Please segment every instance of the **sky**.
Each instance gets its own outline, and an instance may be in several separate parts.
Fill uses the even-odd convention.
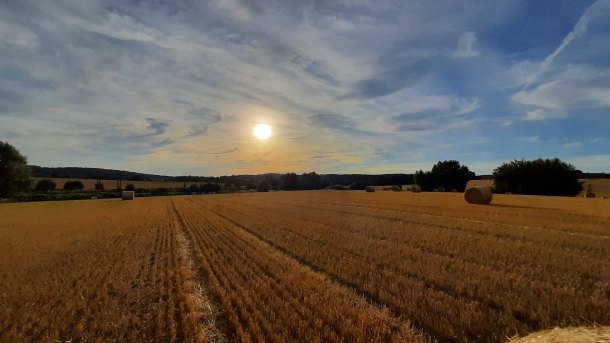
[[[513,159],[559,158],[586,172],[610,172],[610,0],[496,1],[445,0],[433,1],[390,1],[344,0],[331,1],[189,0],[56,0],[0,0],[0,140],[10,142],[35,165],[113,168],[169,175],[221,175],[275,172],[362,173],[410,173],[431,168],[439,160],[457,160],[479,174],[490,174],[496,167]],[[262,122],[272,126],[272,138],[261,142],[252,135],[253,126]]]

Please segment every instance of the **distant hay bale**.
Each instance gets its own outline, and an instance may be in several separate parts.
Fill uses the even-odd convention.
[[[509,343],[545,343],[568,342],[610,342],[610,327],[606,326],[595,326],[591,327],[575,327],[561,328],[557,327],[553,329],[544,330],[532,333],[524,337],[512,337],[509,341]]]
[[[135,196],[135,192],[133,191],[122,191],[122,200],[134,200]]]
[[[584,195],[585,198],[594,198],[596,197],[595,193],[591,192],[586,192]]]
[[[476,187],[472,187],[467,189],[464,194],[464,197],[467,202],[471,204],[489,204],[492,199],[492,193],[490,187],[485,187],[480,186]]]
[[[421,187],[417,185],[413,185],[411,188],[411,192],[416,193],[420,193],[421,191]]]
[[[365,188],[366,192],[370,192],[371,193],[375,192],[375,187],[371,186],[368,186]]]

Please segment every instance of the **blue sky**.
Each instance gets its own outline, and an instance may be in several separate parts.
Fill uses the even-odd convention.
[[[560,157],[586,172],[610,172],[610,1],[529,1],[519,0],[485,1],[450,0],[444,1],[271,1],[241,0],[185,1],[24,0],[0,2],[0,139],[15,145],[34,164],[49,166],[84,166],[114,168],[174,175],[213,175],[272,172],[367,173],[413,172],[419,169],[427,170],[438,160],[457,159],[478,173],[489,173],[502,163],[517,158]],[[250,133],[257,122],[273,126],[273,137],[261,143]]]

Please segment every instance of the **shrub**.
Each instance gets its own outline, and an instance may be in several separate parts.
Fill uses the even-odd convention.
[[[221,188],[219,184],[211,183],[206,183],[201,186],[201,191],[204,193],[214,193],[219,192]]]
[[[578,179],[580,172],[573,166],[564,162],[557,158],[552,159],[522,160],[516,160],[503,164],[494,170],[495,189],[499,193],[511,192],[512,193],[532,195],[571,196],[577,195],[582,189],[582,183]]]
[[[38,181],[34,190],[40,192],[45,192],[55,190],[56,186],[55,182],[49,179],[43,179]]]
[[[83,183],[79,180],[72,180],[70,181],[66,181],[63,187],[64,190],[80,190],[84,189],[84,187]]]
[[[125,190],[128,191],[135,191],[135,186],[133,184],[129,184],[125,186]]]
[[[99,181],[98,180],[94,186],[96,191],[97,190],[104,190],[104,186],[103,182]]]

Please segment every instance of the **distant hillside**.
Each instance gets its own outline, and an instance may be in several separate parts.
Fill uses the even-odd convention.
[[[263,181],[266,180],[279,185],[282,181],[285,174],[273,173],[253,175],[235,175],[215,177],[207,176],[170,176],[100,168],[74,167],[44,167],[32,165],[30,167],[33,178],[56,178],[89,179],[115,180],[119,179],[129,181],[166,181],[192,183],[195,182],[215,182],[240,186],[254,186]],[[386,185],[409,184],[413,184],[413,174],[383,174],[379,175],[361,174],[319,174],[320,181],[327,185],[349,185],[357,182],[369,185]]]
[[[174,178],[169,176],[142,173],[109,169],[98,168],[68,167],[44,167],[33,165],[29,165],[33,177],[44,178],[62,178],[85,179],[94,179],[115,180],[117,179],[139,181],[173,181]]]

